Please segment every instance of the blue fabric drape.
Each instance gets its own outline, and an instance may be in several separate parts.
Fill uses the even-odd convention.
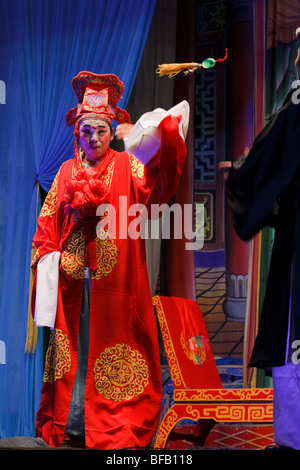
[[[39,333],[37,352],[33,355],[24,353],[27,323],[31,243],[36,227],[36,218],[39,210],[37,188],[38,184],[47,192],[61,163],[72,156],[73,132],[65,124],[65,113],[77,103],[71,87],[72,78],[82,69],[99,73],[113,73],[119,76],[126,88],[119,106],[125,108],[133,86],[151,22],[156,0],[56,0],[0,0],[0,79],[5,83],[5,105],[0,95],[0,124],[1,142],[0,153],[0,284],[1,288],[0,321],[0,438],[11,437],[19,435],[34,436],[35,415],[39,404],[42,379],[42,340]]]

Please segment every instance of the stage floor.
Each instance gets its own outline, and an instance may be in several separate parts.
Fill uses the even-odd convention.
[[[196,284],[196,291],[197,301],[203,316],[208,332],[214,356],[219,357],[243,358],[244,336],[244,321],[229,321],[223,311],[222,305],[225,299],[226,287],[226,279],[225,266],[211,268],[196,268],[195,274]]]

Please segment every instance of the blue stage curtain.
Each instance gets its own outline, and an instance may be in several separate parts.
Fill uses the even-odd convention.
[[[77,103],[71,84],[72,79],[81,69],[100,73],[113,73],[119,76],[126,88],[119,106],[125,108],[133,86],[148,33],[155,4],[154,0],[38,0],[1,0],[0,9],[0,136],[0,284],[1,288],[0,319],[0,438],[19,436],[34,436],[35,416],[39,404],[42,381],[42,341],[40,331],[36,354],[24,354],[26,337],[31,247],[31,241],[35,231],[37,215],[40,209],[38,186],[48,191],[56,173],[63,161],[72,157],[73,141],[73,130],[68,128],[65,123],[66,112]]]

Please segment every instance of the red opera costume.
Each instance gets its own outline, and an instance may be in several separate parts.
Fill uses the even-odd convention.
[[[78,151],[75,157],[62,165],[46,198],[39,217],[37,231],[34,238],[37,254],[32,266],[36,274],[38,263],[45,255],[55,252],[60,253],[56,316],[46,357],[41,402],[37,417],[37,436],[43,438],[51,447],[60,447],[63,441],[77,368],[78,341],[85,272],[87,265],[92,272],[90,287],[88,363],[86,375],[84,404],[85,434],[85,448],[113,449],[150,446],[160,418],[162,393],[159,351],[156,326],[147,272],[143,238],[101,236],[96,230],[100,217],[95,217],[97,206],[106,202],[115,207],[117,224],[121,221],[129,225],[128,208],[134,204],[168,203],[177,188],[178,180],[186,159],[186,146],[178,131],[180,118],[169,115],[159,124],[160,134],[160,148],[147,164],[143,164],[135,157],[125,152],[117,152],[109,148],[97,166],[85,170]],[[122,196],[122,209],[119,205]],[[127,205],[124,212],[124,199]]]

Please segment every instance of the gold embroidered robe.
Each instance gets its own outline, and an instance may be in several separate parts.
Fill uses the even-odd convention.
[[[111,449],[149,446],[156,431],[160,417],[162,393],[157,331],[148,279],[144,245],[144,240],[140,238],[127,238],[95,238],[97,267],[92,276],[90,298],[89,352],[85,396],[85,444],[87,448]],[[86,222],[75,217],[72,211],[66,213],[64,202],[66,182],[80,169],[74,159],[64,163],[60,169],[47,196],[38,221],[38,227],[34,240],[38,253],[33,264],[34,271],[41,256],[54,251],[60,251],[59,284],[55,327],[52,331],[46,359],[40,408],[37,415],[36,433],[52,446],[57,448],[62,444],[76,371],[78,334],[84,275],[86,237],[85,232]],[[118,153],[110,149],[94,172],[109,191],[109,202],[116,210],[116,220],[119,221],[120,197],[126,197],[127,211],[132,204],[140,203],[149,207],[153,203],[167,203],[176,190],[186,156],[186,147],[178,131],[179,118],[169,116],[160,123],[161,137],[161,148],[145,167],[136,159],[125,152]]]

